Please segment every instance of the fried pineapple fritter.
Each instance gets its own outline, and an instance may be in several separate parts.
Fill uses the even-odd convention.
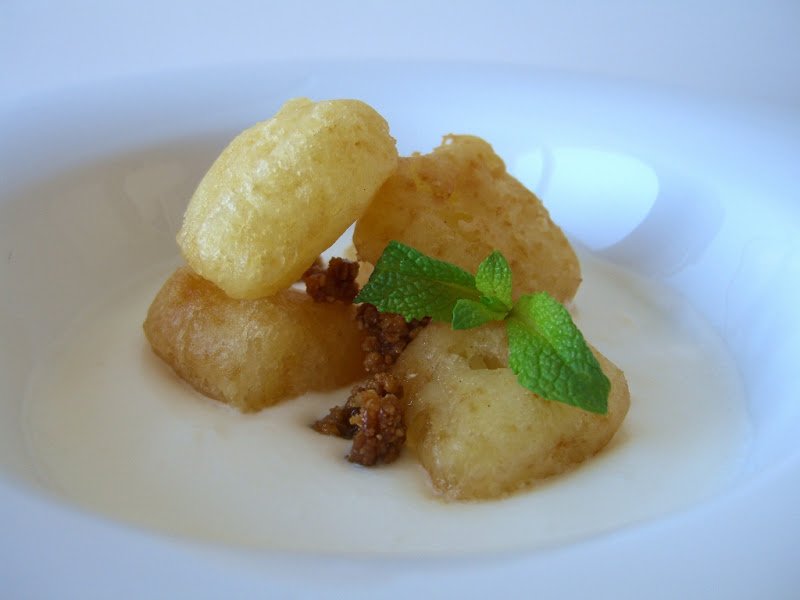
[[[296,281],[317,256],[325,250],[363,213],[375,192],[397,166],[397,152],[386,121],[373,108],[358,100],[328,100],[314,103],[303,97],[287,102],[275,116],[242,132],[223,151],[200,182],[187,208],[177,240],[186,261],[200,275],[213,282],[233,298],[259,298],[278,293]]]
[[[435,323],[425,328],[405,350],[391,372],[403,383],[407,403],[406,418],[408,442],[429,474],[436,489],[449,499],[485,499],[506,495],[544,478],[564,472],[599,452],[611,439],[620,426],[628,410],[630,398],[624,374],[598,351],[593,351],[611,384],[607,415],[594,414],[559,402],[545,400],[521,386],[508,366],[506,335],[502,324],[487,325],[476,329],[455,331],[446,325]]]
[[[354,323],[354,306],[341,303],[316,303],[305,293],[289,289],[268,298],[253,300],[238,300],[230,298],[221,290],[184,266],[179,269],[167,280],[150,307],[144,326],[145,334],[156,354],[172,367],[175,372],[203,394],[247,412],[256,411],[284,399],[310,391],[326,391],[350,384],[364,376],[362,343],[365,336]]]
[[[474,274],[481,261],[494,250],[500,250],[509,262],[513,272],[515,296],[545,290],[562,302],[572,299],[581,281],[580,267],[575,253],[561,230],[552,220],[539,199],[506,171],[504,163],[488,143],[477,136],[445,136],[443,144],[427,155],[414,155],[400,159],[397,170],[381,187],[366,212],[357,222],[353,239],[360,260],[375,264],[389,241],[396,240],[411,246],[430,256],[453,263]]]

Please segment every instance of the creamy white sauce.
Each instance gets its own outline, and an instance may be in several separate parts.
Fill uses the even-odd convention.
[[[679,510],[714,494],[734,478],[747,448],[748,428],[741,385],[734,365],[720,339],[682,298],[667,288],[583,255],[584,282],[572,309],[587,338],[626,372],[632,396],[631,411],[617,436],[603,452],[574,471],[507,499],[477,503],[446,503],[436,498],[426,476],[409,451],[394,465],[369,470],[344,461],[349,442],[313,433],[307,426],[346,396],[346,392],[300,397],[254,415],[243,415],[194,392],[151,353],[140,328],[149,303],[169,272],[168,268],[119,292],[81,318],[71,333],[58,343],[33,374],[26,403],[26,425],[31,449],[46,484],[78,503],[109,516],[165,532],[204,540],[282,550],[387,553],[444,553],[535,548],[576,539]]]

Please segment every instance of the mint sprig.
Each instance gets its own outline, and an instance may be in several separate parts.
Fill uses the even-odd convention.
[[[408,320],[430,317],[435,320],[450,322],[456,302],[460,299],[480,300],[474,277],[462,269],[449,263],[431,258],[412,248],[393,240],[387,245],[378,261],[368,282],[356,297],[355,302],[365,302],[375,305],[380,311],[398,313]]]
[[[509,365],[523,386],[545,398],[576,406],[588,411],[603,414],[607,413],[607,401],[610,389],[610,383],[565,307],[546,292],[540,292],[536,294],[521,296],[506,320],[509,349]]]
[[[452,328],[457,330],[474,328],[494,320],[504,320],[508,311],[498,312],[481,302],[467,299],[458,299],[453,309],[451,322]]]
[[[367,302],[376,306],[380,311],[398,313],[408,320],[430,317],[434,320],[450,323],[454,329],[469,329],[493,321],[505,321],[509,348],[509,365],[522,386],[546,399],[561,402],[595,413],[606,414],[610,383],[568,312],[561,304],[545,291],[523,296],[514,303],[512,297],[512,273],[507,261],[500,252],[494,251],[480,264],[474,277],[457,266],[435,259],[399,242],[391,241],[379,259],[369,280],[356,297],[355,302]]]
[[[511,310],[513,302],[512,297],[512,274],[510,266],[504,256],[498,251],[493,251],[478,267],[475,278],[476,289],[486,297],[497,301],[507,311]]]

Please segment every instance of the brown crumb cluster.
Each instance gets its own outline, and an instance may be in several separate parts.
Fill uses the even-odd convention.
[[[329,414],[311,425],[316,432],[354,440],[347,460],[366,466],[392,462],[398,458],[406,437],[406,426],[404,420],[403,389],[399,379],[387,372],[420,329],[428,324],[429,318],[407,322],[401,315],[380,312],[372,304],[363,304],[357,307],[356,319],[358,327],[366,333],[362,346],[365,370],[371,377],[353,389],[345,405],[331,408]],[[319,259],[303,275],[307,293],[317,302],[352,301],[359,291],[356,285],[359,263],[332,257],[326,270]]]
[[[406,429],[404,421],[404,407],[402,403],[403,389],[398,379],[389,373],[378,373],[353,389],[345,405],[332,408],[327,416],[315,423],[312,427],[318,432],[330,435],[335,435],[354,440],[347,460],[366,466],[392,462],[399,457],[406,435]]]
[[[303,275],[302,279],[306,286],[306,292],[316,302],[332,302],[339,301],[347,303],[351,303],[359,291],[355,281],[358,274],[359,266],[357,262],[335,257],[329,261],[327,268],[324,267],[322,261],[318,258],[314,263]]]
[[[381,373],[387,371],[395,362],[405,348],[430,321],[430,317],[408,322],[400,315],[392,313],[380,313],[375,306],[365,303],[358,307],[356,318],[359,327],[368,333],[361,347],[365,351],[364,368],[369,373]]]

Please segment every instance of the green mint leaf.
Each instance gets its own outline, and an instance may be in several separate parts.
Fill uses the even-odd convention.
[[[506,311],[511,310],[513,304],[512,295],[512,274],[509,264],[501,253],[495,250],[479,265],[475,278],[476,288],[486,297],[495,299],[504,305]]]
[[[451,326],[455,330],[474,328],[494,320],[503,320],[506,316],[509,310],[496,311],[489,307],[485,303],[467,299],[459,299],[453,308]]]
[[[370,279],[354,300],[358,303],[367,302],[373,304],[381,311],[401,314],[407,320],[418,319],[428,316],[438,321],[451,322],[454,307],[459,299],[481,300],[475,285],[475,278],[464,270],[452,264],[431,258],[412,248],[394,240],[387,245],[377,263]]]
[[[544,398],[569,404],[594,413],[606,414],[610,383],[566,309],[546,292],[520,297],[507,319],[507,328],[509,348],[509,365],[523,386]]]
[[[503,255],[496,251],[481,263],[475,277],[455,265],[428,257],[409,246],[393,241],[386,248],[376,264],[372,276],[354,301],[374,304],[380,311],[398,313],[408,320],[429,316],[435,320],[449,322],[454,329],[473,328],[495,320],[506,320],[509,349],[509,364],[521,385],[546,399],[562,402],[595,413],[606,414],[610,383],[565,307],[545,292],[521,297],[512,309],[512,277],[510,268]]]

